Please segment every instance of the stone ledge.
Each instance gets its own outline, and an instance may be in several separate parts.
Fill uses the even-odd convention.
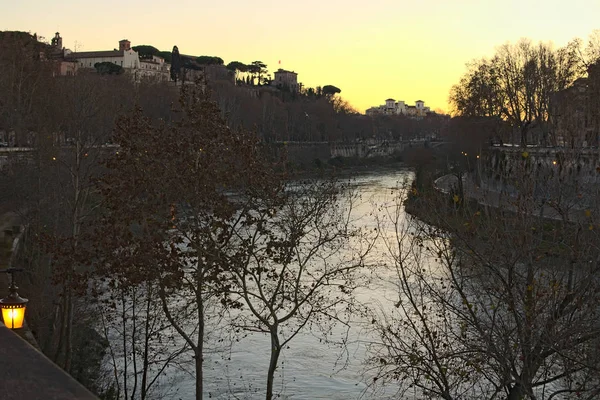
[[[98,399],[94,395],[40,352],[15,333],[4,326],[0,326],[0,387],[0,398],[7,400],[87,400]]]

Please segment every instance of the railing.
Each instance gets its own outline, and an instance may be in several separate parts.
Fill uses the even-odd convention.
[[[9,153],[26,152],[30,152],[35,150],[34,148],[28,147],[0,147],[0,153]]]

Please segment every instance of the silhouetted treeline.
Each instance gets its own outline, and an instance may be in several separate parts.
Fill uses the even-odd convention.
[[[458,83],[452,87],[449,100],[455,114],[470,117],[486,117],[509,122],[511,129],[502,139],[506,142],[514,143],[577,148],[592,146],[596,147],[600,141],[599,105],[597,100],[600,86],[600,29],[591,34],[587,45],[581,39],[574,39],[565,46],[557,48],[550,42],[535,43],[528,39],[522,39],[515,43],[507,43],[498,47],[492,57],[474,60],[467,65],[467,70]]]
[[[373,138],[391,140],[432,137],[438,134],[447,121],[447,116],[433,114],[419,120],[401,116],[384,116],[372,117],[359,114],[339,95],[324,95],[319,88],[308,88],[299,92],[282,90],[268,86],[235,85],[230,82],[220,80],[209,82],[214,91],[214,96],[230,126],[234,128],[242,127],[255,130],[266,142],[283,141],[339,141],[348,142]]]

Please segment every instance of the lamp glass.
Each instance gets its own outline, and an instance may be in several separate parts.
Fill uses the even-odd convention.
[[[5,324],[7,328],[13,329],[17,329],[22,328],[23,324],[26,307],[25,305],[16,305],[2,304],[2,316]]]

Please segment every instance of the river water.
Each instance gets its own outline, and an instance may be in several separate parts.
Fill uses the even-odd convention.
[[[431,279],[431,286],[443,280],[447,271],[438,261],[437,257],[420,251],[408,237],[419,238],[409,217],[401,206],[403,189],[413,178],[413,173],[405,168],[360,174],[349,180],[358,198],[352,209],[352,220],[354,225],[378,233],[378,239],[367,260],[368,266],[360,270],[360,281],[366,281],[354,293],[354,298],[366,313],[352,313],[348,324],[336,323],[325,333],[308,325],[283,348],[275,375],[274,398],[301,400],[326,399],[339,400],[362,399],[430,399],[411,387],[409,380],[400,385],[396,382],[374,386],[375,366],[368,362],[369,358],[380,359],[373,351],[379,339],[371,319],[390,321],[392,327],[401,325],[398,313],[404,298],[397,286],[399,281],[395,269],[386,267],[393,264],[389,252],[395,253],[399,249],[413,257],[419,257],[415,266]],[[222,316],[206,310],[208,316],[204,354],[204,399],[261,399],[265,397],[267,374],[270,356],[270,337],[263,333],[232,332],[231,315]],[[166,324],[165,334],[156,346],[159,350],[150,378],[158,376],[156,384],[152,386],[150,398],[173,399],[195,399],[195,381],[193,360],[189,351],[179,356],[163,370],[160,356],[182,348],[184,342],[181,337]],[[130,343],[124,346],[125,338],[117,318],[117,324],[106,329],[106,336],[112,348],[104,367],[108,376],[117,376],[121,383],[124,366],[129,365],[127,376],[134,376],[135,361],[140,365],[140,343],[135,344],[137,356],[133,356]],[[396,216],[399,225],[410,233],[398,243],[393,225],[389,221]],[[426,293],[420,300],[427,301],[428,318],[438,318],[434,308]],[[479,398],[478,393],[488,392],[494,388],[483,385],[475,389],[469,399]],[[188,334],[195,336],[196,323],[189,317]],[[546,386],[552,391],[561,389],[560,382],[553,382]],[[147,313],[161,320],[163,314],[157,309]],[[355,246],[344,252],[340,257],[353,255]],[[132,315],[125,319],[126,330],[130,330]],[[400,337],[408,343],[412,340],[401,332]],[[143,313],[138,307],[138,318],[143,318]],[[545,387],[539,386],[543,400]],[[127,379],[131,395],[133,384]],[[132,398],[139,398],[139,385],[136,381],[138,393]],[[564,398],[553,396],[557,400]]]
[[[325,337],[321,331],[311,331],[308,326],[283,349],[275,376],[275,398],[301,400],[327,399],[338,400],[363,399],[424,399],[423,393],[406,391],[406,384],[401,392],[395,384],[373,387],[374,370],[368,359],[375,356],[370,347],[378,338],[371,324],[371,316],[392,315],[397,306],[399,296],[395,271],[389,270],[384,265],[390,258],[382,237],[395,239],[393,225],[380,225],[380,220],[387,220],[398,211],[400,224],[410,219],[402,207],[398,207],[400,190],[413,180],[413,172],[401,169],[373,172],[353,177],[350,181],[360,199],[353,206],[353,221],[367,230],[379,230],[379,239],[368,260],[371,267],[361,270],[368,283],[353,293],[360,304],[374,313],[352,315],[350,325],[336,324]],[[219,331],[212,334],[208,328],[204,368],[204,399],[264,399],[270,353],[270,337],[261,333],[247,333],[243,336],[229,335],[229,340],[220,341],[214,339],[228,336],[228,332]],[[195,399],[195,378],[190,372],[170,368],[169,378],[161,379],[162,385],[158,391],[165,395],[160,398],[181,399]],[[442,277],[444,269],[435,258],[430,258],[419,263],[434,278]],[[192,365],[187,365],[188,371],[193,371]]]
[[[372,331],[370,318],[353,314],[348,325],[338,323],[325,335],[320,331],[313,331],[307,326],[283,349],[275,376],[275,398],[304,400],[323,399],[377,399],[398,398],[398,388],[392,385],[376,390],[370,387],[374,374],[366,363],[369,353],[369,344],[378,338]],[[214,330],[208,328],[205,349],[204,376],[204,399],[264,399],[270,352],[270,337],[261,333],[235,333],[227,330],[229,325],[216,323]],[[377,219],[385,215],[386,209],[382,205],[394,205],[399,187],[413,179],[413,174],[409,170],[399,169],[357,175],[348,181],[358,195],[352,209],[352,222],[368,231],[373,231],[378,228],[380,236],[393,233],[381,228]],[[369,282],[354,293],[357,300],[364,307],[379,311],[391,308],[398,299],[398,292],[394,285],[394,274],[381,267],[372,268],[385,257],[385,250],[379,241],[372,251],[368,263],[372,266],[362,270],[363,277]],[[154,386],[152,398],[179,399],[195,399],[195,380],[191,355],[188,351],[160,375],[159,384]],[[117,348],[122,339],[118,328],[107,335]],[[114,362],[122,367],[124,358],[121,352],[114,361],[107,361],[106,370],[110,371]],[[174,331],[172,341],[176,349],[184,342]],[[403,393],[402,398],[420,398],[415,394]],[[128,353],[127,358],[131,364],[132,355]],[[406,218],[401,208],[401,218]],[[211,320],[219,320],[213,315]]]
[[[392,398],[397,390],[392,387],[376,392],[368,387],[373,378],[365,364],[368,344],[375,338],[368,330],[368,322],[356,316],[349,329],[342,325],[334,327],[326,343],[320,332],[311,332],[307,329],[294,338],[282,353],[280,366],[276,372],[275,391],[282,399],[376,399]],[[263,399],[270,353],[270,339],[267,334],[253,333],[228,346],[206,356],[205,369],[205,398],[228,399]],[[398,184],[412,179],[412,173],[407,170],[388,171],[366,174],[353,178],[351,182],[360,198],[353,208],[353,216],[364,228],[377,227],[377,222],[374,204],[392,201]],[[393,287],[382,279],[356,293],[362,303],[386,307],[397,297]],[[194,379],[190,376],[182,376],[177,385],[175,398],[187,399],[194,397]],[[335,343],[346,337],[347,332],[346,346],[340,346]]]

